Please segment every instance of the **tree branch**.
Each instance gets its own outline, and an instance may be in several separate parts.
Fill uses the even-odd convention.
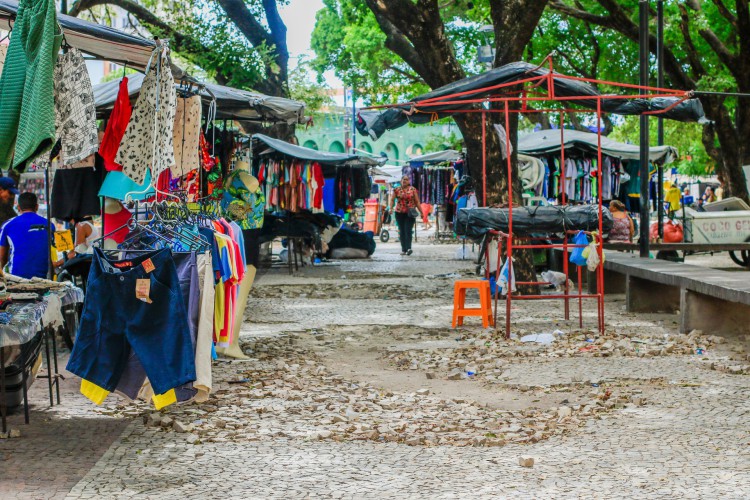
[[[724,3],[723,0],[712,0],[720,14],[728,20],[732,26],[736,29],[737,27],[737,17],[733,14],[729,10]]]
[[[680,27],[686,46],[686,52],[689,62],[693,69],[693,73],[696,79],[700,79],[705,73],[705,69],[702,63],[701,58],[693,42],[689,27],[689,15],[686,7],[682,4],[679,5],[680,15]]]
[[[630,40],[637,42],[639,38],[639,28],[617,0],[597,0],[609,13],[605,16],[596,15],[563,3],[562,0],[550,0],[550,4],[553,9],[571,17],[588,22],[592,24],[617,31]],[[674,85],[687,89],[694,89],[696,84],[685,72],[680,62],[669,48],[664,47],[664,64],[665,70]],[[652,53],[656,53],[657,41],[655,35],[649,33],[649,49]]]

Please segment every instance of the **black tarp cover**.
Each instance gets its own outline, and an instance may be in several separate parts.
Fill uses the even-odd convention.
[[[279,154],[298,159],[317,162],[325,167],[350,166],[368,166],[379,165],[378,161],[370,157],[351,154],[339,153],[320,151],[296,145],[277,139],[272,138],[262,134],[256,134],[252,136],[252,143],[253,157],[257,158],[267,155]]]
[[[559,152],[561,147],[560,129],[544,130],[518,136],[518,152],[528,155],[537,156]],[[585,132],[565,129],[563,133],[563,141],[566,151],[576,150],[596,154],[598,150],[598,138],[596,133]],[[602,154],[625,160],[638,160],[640,156],[640,147],[636,145],[617,142],[602,135],[601,142]],[[649,148],[649,160],[667,164],[678,158],[678,150],[671,146],[657,146]]]
[[[248,91],[219,85],[206,83],[192,86],[201,96],[204,107],[208,107],[215,96],[216,100],[216,118],[269,123],[304,123],[304,103],[284,98],[269,96]],[[93,86],[95,104],[98,117],[107,117],[112,108],[118,94],[120,79]],[[145,75],[138,73],[128,75],[128,89],[131,99],[139,94]]]
[[[451,149],[448,150],[433,152],[410,158],[408,163],[432,164],[458,161],[461,157],[461,153]]]
[[[545,233],[561,233],[567,230],[575,230],[594,231],[599,229],[598,222],[598,205],[580,205],[576,206],[541,206],[513,207],[513,234],[525,235]],[[474,239],[479,239],[490,230],[502,231],[507,233],[509,228],[509,210],[505,208],[475,208],[458,210],[455,226],[456,234]],[[612,215],[607,208],[602,208],[603,232],[607,233],[611,229],[613,221]]]
[[[408,123],[430,123],[436,119],[450,116],[455,113],[449,111],[476,109],[477,104],[459,102],[491,97],[497,94],[498,90],[490,88],[534,77],[549,75],[549,70],[524,62],[515,62],[447,85],[413,99],[410,104],[405,104],[382,111],[363,111],[359,113],[356,127],[364,135],[368,135],[375,140],[388,130],[396,129]],[[626,99],[605,97],[601,103],[602,112],[626,115],[639,115],[648,111],[665,110],[680,100],[672,97],[658,97],[650,99]],[[583,81],[554,77],[554,94],[557,98],[586,96],[592,99],[576,99],[565,102],[596,110],[597,98],[602,95],[595,87]],[[688,122],[708,123],[699,99],[689,99],[658,115],[661,117]],[[428,105],[423,101],[448,97],[451,104]],[[546,90],[548,81],[543,80],[540,86]],[[454,96],[459,93],[466,93],[460,96]]]

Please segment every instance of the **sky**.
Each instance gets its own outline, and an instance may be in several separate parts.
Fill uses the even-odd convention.
[[[310,46],[311,36],[314,28],[316,12],[324,7],[322,0],[290,0],[289,4],[280,8],[280,14],[287,27],[287,43],[290,54],[289,66],[291,70],[296,67],[300,56],[304,56],[308,61],[314,57],[314,52]],[[324,74],[325,79],[328,86],[335,89],[343,86],[342,82],[330,71]],[[335,97],[334,101],[342,100]],[[309,78],[314,80],[314,74]],[[343,101],[336,103],[343,105]]]

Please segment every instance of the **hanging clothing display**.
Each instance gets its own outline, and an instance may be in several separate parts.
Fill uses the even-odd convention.
[[[435,205],[443,205],[447,203],[451,194],[452,183],[455,178],[456,172],[452,166],[405,166],[402,170],[402,175],[409,177],[412,184],[419,192],[420,202]]]
[[[586,155],[575,156],[566,154],[564,169],[560,167],[560,156],[548,156],[540,158],[545,168],[544,181],[534,189],[535,195],[544,197],[548,199],[560,199],[564,190],[566,200],[587,203],[591,203],[598,199],[599,194],[598,169],[598,158]],[[603,201],[617,198],[620,184],[620,172],[622,163],[620,159],[602,155],[602,180],[601,193]]]
[[[325,182],[322,167],[319,163],[299,160],[265,158],[255,164],[254,169],[254,175],[259,181],[267,210],[272,212],[286,210],[293,212],[304,210],[319,212],[323,210],[323,189]]]
[[[159,174],[174,164],[174,154],[173,133],[176,102],[176,93],[167,48],[157,47],[152,56],[152,60],[144,78],[140,93],[114,161],[122,165],[124,173],[138,184],[142,184],[146,176],[146,170],[150,171],[153,178],[158,178]]]
[[[265,208],[265,198],[259,183],[257,188],[252,192],[243,180],[243,176],[250,176],[250,174],[242,170],[234,170],[227,178],[224,192],[222,196],[221,205],[225,217],[237,223],[242,230],[257,229],[262,228],[263,224]],[[254,177],[252,180],[257,181]]]
[[[154,401],[158,408],[176,401],[175,388],[195,380],[195,362],[184,303],[179,290],[179,280],[171,252],[167,249],[150,252],[129,260],[116,260],[108,257],[99,249],[95,249],[88,284],[88,289],[77,338],[66,369],[82,378],[81,392],[99,405],[109,393],[115,390],[125,367],[129,351],[133,350],[144,367],[156,394]]]
[[[99,168],[90,167],[70,169],[56,169],[54,176],[50,199],[50,216],[56,218],[67,221],[88,216],[100,215],[101,209],[99,197],[99,192],[103,182],[103,176],[106,172],[101,166],[101,161],[99,161]]]
[[[53,74],[63,36],[56,18],[56,2],[52,0],[20,0],[0,81],[0,169],[5,170],[11,167],[22,170],[28,160],[38,156],[52,147],[55,139],[55,116]]]
[[[176,104],[173,138],[175,162],[171,169],[173,177],[181,177],[200,166],[199,157],[199,144],[201,129],[201,99],[199,95],[188,97],[177,97]]]
[[[357,200],[365,199],[370,196],[371,186],[371,179],[365,167],[355,167],[345,166],[336,168],[335,197],[335,211],[352,209]]]
[[[124,76],[121,81],[113,108],[110,114],[104,134],[99,149],[99,153],[102,157],[104,161],[104,167],[109,171],[122,171],[122,166],[115,162],[115,158],[131,117],[132,111],[128,89],[128,78]]]
[[[93,90],[84,59],[79,49],[72,48],[59,56],[54,72],[55,110],[56,137],[61,143],[60,164],[64,167],[94,167],[94,153],[98,150],[99,146]]]

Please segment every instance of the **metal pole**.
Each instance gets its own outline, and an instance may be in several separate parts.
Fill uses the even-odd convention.
[[[67,14],[68,10],[67,4],[67,0],[61,0],[61,5],[60,12],[63,14]]]
[[[643,259],[649,257],[649,161],[649,144],[648,115],[641,114],[640,119],[640,230],[639,243],[640,255]],[[648,36],[649,4],[648,0],[639,0],[639,17],[640,79],[640,85],[646,87],[649,83],[649,40]]]
[[[45,201],[47,206],[46,215],[48,239],[47,249],[48,261],[48,267],[47,278],[51,280],[54,272],[52,254],[52,248],[54,241],[54,234],[52,228],[51,216],[50,183],[50,177],[49,173],[50,165],[45,168]],[[52,158],[50,158],[50,163],[51,165]]]
[[[487,192],[486,155],[486,112],[482,111],[482,179],[483,187],[482,206],[485,207],[487,206]],[[508,201],[512,203],[512,199]]]
[[[356,149],[356,107],[355,103],[356,101],[354,91],[352,87],[352,146],[353,150]]]
[[[663,0],[657,0],[657,86],[664,89],[664,75],[663,60],[664,38],[664,23]],[[664,210],[664,164],[658,166],[657,206],[658,216],[658,230],[659,238],[663,240],[664,232],[663,224]],[[660,115],[657,120],[657,145],[660,146],[664,145],[664,126],[663,119]]]

